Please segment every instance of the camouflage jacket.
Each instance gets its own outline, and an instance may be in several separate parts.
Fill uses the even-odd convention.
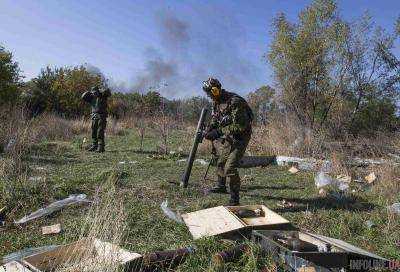
[[[110,89],[106,89],[106,90],[96,93],[91,92],[93,91],[88,91],[82,94],[82,99],[91,105],[92,112],[92,116],[94,114],[107,114],[107,100],[111,95]]]
[[[212,119],[211,120],[210,127],[219,129],[225,136],[230,136],[234,138],[241,138],[242,136],[251,134],[251,129],[252,125],[253,115],[252,111],[245,99],[238,95],[234,93],[228,92],[222,89],[221,100],[219,104],[214,102],[213,107]]]

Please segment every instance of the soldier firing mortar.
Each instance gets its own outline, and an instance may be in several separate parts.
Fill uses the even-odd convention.
[[[237,168],[241,159],[244,154],[251,137],[253,114],[251,109],[245,99],[234,93],[226,91],[218,80],[210,77],[208,80],[203,82],[203,90],[213,102],[213,109],[212,116],[209,128],[204,137],[208,140],[212,141],[220,139],[222,144],[222,148],[217,163],[217,185],[210,190],[210,192],[217,193],[227,193],[226,184],[228,178],[230,193],[230,200],[228,205],[234,206],[239,204],[239,193],[241,180]]]

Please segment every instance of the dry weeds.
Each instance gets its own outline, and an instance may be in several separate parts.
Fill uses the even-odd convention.
[[[114,271],[118,271],[118,267],[121,256],[115,245],[119,245],[123,243],[126,227],[126,217],[123,200],[117,193],[115,186],[117,179],[113,174],[104,185],[97,191],[95,199],[82,225],[79,241],[83,241],[83,247],[73,247],[72,252],[67,253],[68,257],[62,261],[63,264],[59,267],[57,271],[69,272],[76,271],[105,271],[109,272]],[[98,241],[109,243],[104,246],[99,246]]]

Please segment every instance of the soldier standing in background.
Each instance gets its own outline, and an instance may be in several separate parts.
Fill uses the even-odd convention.
[[[99,86],[94,86],[91,91],[86,91],[82,96],[83,100],[91,105],[91,115],[92,123],[91,127],[92,131],[92,144],[88,151],[105,152],[105,132],[108,113],[107,112],[107,99],[111,96],[111,92],[108,88],[104,90],[100,91]]]
[[[203,89],[206,93],[208,97],[212,99],[213,103],[213,112],[211,122],[208,131],[205,135],[205,138],[211,141],[221,139],[222,147],[217,163],[217,174],[218,178],[216,186],[209,191],[216,193],[227,193],[226,182],[228,178],[230,191],[230,200],[228,205],[239,205],[240,177],[237,169],[240,160],[244,154],[251,137],[253,114],[245,99],[234,93],[222,89],[221,83],[216,79],[211,78],[203,82]]]

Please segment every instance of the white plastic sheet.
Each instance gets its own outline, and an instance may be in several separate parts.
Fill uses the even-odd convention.
[[[22,224],[41,217],[52,213],[56,211],[60,210],[66,206],[79,203],[86,203],[91,202],[86,199],[87,198],[86,194],[73,194],[75,195],[71,195],[67,198],[57,201],[54,202],[45,207],[38,210],[24,217],[17,221],[15,221],[15,224]]]
[[[392,205],[388,207],[388,210],[392,213],[400,214],[400,203],[396,203],[392,204]]]
[[[172,211],[168,206],[168,200],[166,199],[167,200],[163,201],[161,205],[160,205],[163,212],[167,217],[174,221],[178,223],[184,223],[182,217],[178,214]]]

